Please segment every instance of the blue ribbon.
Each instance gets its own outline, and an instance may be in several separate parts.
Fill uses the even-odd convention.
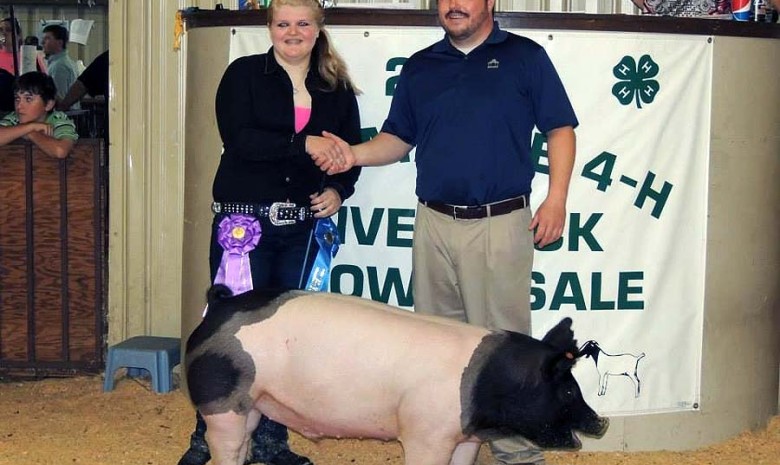
[[[308,281],[304,289],[308,291],[321,291],[329,289],[329,283],[331,264],[332,259],[336,256],[340,244],[341,244],[337,229],[331,218],[324,218],[317,221],[314,231],[314,236],[317,242],[319,249],[309,276]]]

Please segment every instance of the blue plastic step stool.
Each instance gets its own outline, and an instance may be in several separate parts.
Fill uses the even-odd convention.
[[[180,338],[145,336],[136,336],[110,347],[108,351],[103,391],[107,392],[113,390],[114,384],[114,373],[118,368],[127,367],[129,375],[138,375],[141,369],[147,370],[151,376],[153,390],[158,393],[163,393],[171,391],[173,387],[171,372],[172,368],[180,363],[181,353]]]

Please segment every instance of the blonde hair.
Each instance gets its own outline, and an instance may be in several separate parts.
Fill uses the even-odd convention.
[[[313,12],[315,21],[320,32],[315,44],[318,54],[318,73],[328,85],[325,90],[333,91],[340,85],[353,90],[356,94],[360,93],[359,89],[354,85],[349,75],[346,63],[331,44],[330,38],[324,26],[324,10],[321,3],[317,0],[272,0],[267,13],[267,24],[271,25],[275,11],[282,6],[301,7],[309,7]]]

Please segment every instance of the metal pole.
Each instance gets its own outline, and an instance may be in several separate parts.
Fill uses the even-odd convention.
[[[11,28],[12,42],[12,51],[13,57],[14,75],[17,79],[19,76],[19,62],[18,58],[19,52],[17,32],[17,22],[15,17],[13,4],[9,7],[10,15]]]

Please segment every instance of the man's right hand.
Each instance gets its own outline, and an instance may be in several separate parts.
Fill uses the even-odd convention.
[[[342,139],[334,134],[327,131],[323,131],[323,136],[336,144],[336,150],[329,153],[325,156],[315,159],[315,163],[323,171],[327,172],[328,175],[331,175],[345,172],[355,166],[356,162],[356,158],[351,146]]]
[[[305,149],[317,166],[321,166],[321,164],[328,160],[335,159],[338,155],[339,148],[333,140],[323,137],[310,135],[306,136]]]
[[[338,136],[324,130],[322,135],[334,144],[335,150],[331,151],[329,155],[323,156],[318,159],[312,156],[317,166],[323,171],[330,175],[341,173],[351,169],[355,166],[382,166],[391,164],[399,161],[412,150],[413,146],[408,144],[398,137],[392,134],[381,132],[368,141],[354,145],[350,145]]]

